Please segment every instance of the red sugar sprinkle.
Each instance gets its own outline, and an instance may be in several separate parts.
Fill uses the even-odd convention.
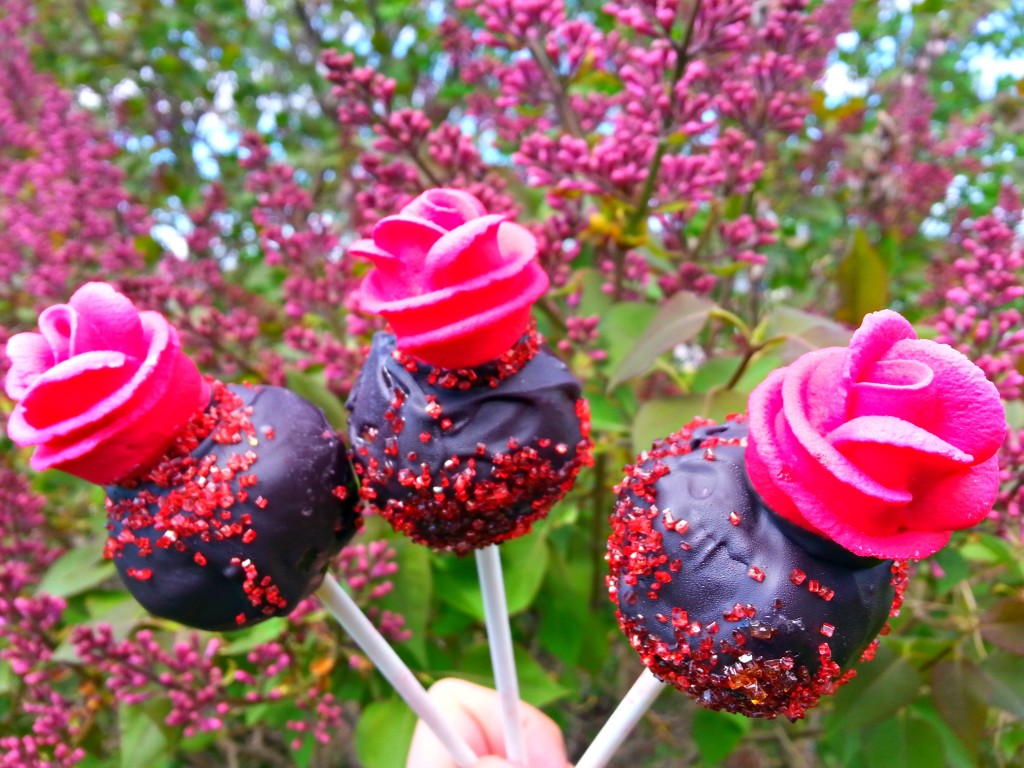
[[[755,566],[751,566],[748,570],[747,575],[751,578],[758,582],[763,582],[765,578],[765,572],[761,569]]]
[[[425,411],[431,418],[438,419],[442,414],[442,406],[437,401],[435,395],[426,395],[427,404],[425,407]]]
[[[541,339],[536,329],[536,323],[531,319],[523,337],[498,359],[477,368],[449,369],[432,367],[427,377],[427,383],[445,389],[456,389],[464,391],[476,386],[495,388],[505,379],[519,372],[536,354],[540,349]],[[416,360],[396,349],[391,356],[410,372],[416,372],[420,365]]]
[[[827,637],[832,637],[835,631],[835,627],[828,623],[823,623],[820,629],[821,634]]]
[[[802,571],[794,568],[789,575],[790,581],[795,585],[800,585],[804,582],[806,578],[806,574]]]
[[[200,567],[208,565],[207,557],[196,548],[201,544],[237,538],[244,544],[251,544],[257,535],[249,513],[233,514],[237,504],[248,500],[247,489],[258,485],[258,475],[251,470],[258,460],[258,454],[248,446],[255,442],[256,429],[251,422],[252,408],[244,407],[241,398],[219,381],[209,379],[212,397],[210,407],[196,414],[159,463],[132,483],[123,483],[122,488],[135,488],[134,495],[117,502],[107,501],[110,526],[120,524],[119,535],[107,539],[103,556],[112,559],[121,557],[126,546],[134,546],[140,558],[150,555],[154,547],[191,553],[191,560]],[[270,614],[285,603],[278,588],[265,575],[257,584],[255,567],[247,560],[245,590],[251,602]],[[240,449],[223,457],[223,465],[218,465],[218,456],[212,453],[197,459],[192,452],[205,439]],[[132,578],[146,580],[152,577],[151,569],[128,568],[126,574]],[[258,430],[269,440],[276,438],[273,427],[265,426]],[[262,509],[268,505],[268,500],[261,496],[254,502]],[[240,626],[247,620],[241,613],[236,619]],[[157,486],[157,492],[144,488],[148,483]],[[348,490],[340,486],[336,491],[346,495]]]
[[[729,522],[734,526],[738,526],[741,521],[740,515],[737,512],[733,511],[729,513]]]

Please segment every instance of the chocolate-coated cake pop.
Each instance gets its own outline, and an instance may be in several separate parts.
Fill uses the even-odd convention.
[[[225,630],[248,626],[272,616],[286,615],[319,585],[331,559],[352,536],[360,522],[355,511],[356,492],[343,445],[319,408],[286,389],[268,386],[226,386],[214,381],[211,407],[195,418],[161,462],[135,482],[107,487],[110,537],[104,554],[113,559],[120,577],[134,597],[152,614],[205,630]]]
[[[524,534],[567,492],[590,451],[588,410],[578,382],[561,361],[539,347],[532,332],[494,364],[458,371],[443,371],[396,352],[394,335],[381,333],[375,337],[368,359],[348,401],[353,457],[361,481],[363,498],[396,528],[422,544],[460,554]]]
[[[750,484],[745,467],[747,425],[734,420],[718,426],[699,419],[642,454],[620,485],[609,544],[609,588],[621,627],[652,672],[711,708],[771,719],[781,714],[795,719],[848,678],[850,669],[882,629],[903,588],[904,566],[889,560],[860,557],[815,534],[796,527],[770,511]]]

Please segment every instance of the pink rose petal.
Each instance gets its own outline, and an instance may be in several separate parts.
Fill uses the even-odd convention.
[[[96,350],[110,350],[119,351],[130,357],[142,358],[146,353],[142,329],[137,310],[127,297],[119,293],[109,284],[93,282],[84,285],[70,298],[69,305],[75,313],[70,354],[75,355]],[[39,317],[42,325],[46,311]]]
[[[507,255],[499,249],[498,230],[504,221],[502,216],[492,215],[476,219],[446,234],[433,245],[427,255],[424,265],[426,273],[423,285],[424,291],[434,291],[481,277],[492,271],[501,269],[507,261]]]
[[[5,389],[11,400],[19,400],[24,397],[28,389],[37,378],[55,364],[54,355],[50,346],[42,335],[37,333],[18,333],[8,340],[5,351],[11,363],[11,368],[5,380]]]
[[[427,191],[402,209],[402,215],[416,217],[429,220],[445,230],[453,230],[474,219],[486,215],[486,210],[477,198],[461,190],[441,188]]]
[[[137,370],[136,366],[126,366],[127,359],[121,352],[105,351],[92,351],[71,358],[53,367],[37,378],[33,386],[16,407],[8,427],[11,438],[28,445],[38,444],[93,423],[104,415],[110,406],[110,401],[130,381]]]

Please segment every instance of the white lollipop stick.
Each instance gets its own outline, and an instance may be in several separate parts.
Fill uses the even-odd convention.
[[[606,722],[584,754],[576,764],[576,768],[604,768],[638,722],[666,686],[653,675],[649,670],[645,669]]]
[[[519,691],[499,549],[496,544],[475,551],[476,561],[482,592],[486,626],[493,670],[501,708],[507,760],[515,764],[525,766],[526,754],[522,734],[519,713]]]
[[[478,759],[475,753],[436,707],[419,681],[352,599],[341,587],[333,576],[328,573],[316,594],[325,607],[367,655],[381,673],[386,678],[419,718],[426,723],[450,753],[459,768],[467,768]]]

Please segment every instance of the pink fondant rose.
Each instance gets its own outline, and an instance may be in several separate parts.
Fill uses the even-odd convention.
[[[105,283],[88,283],[76,291],[67,304],[50,306],[39,315],[39,333],[18,333],[9,340],[5,351],[12,364],[5,383],[7,394],[17,402],[7,426],[8,436],[20,446],[37,446],[30,462],[36,470],[56,468],[101,485],[132,478],[156,462],[196,411],[206,405],[209,390],[191,360],[181,352],[178,334],[160,313],[137,311],[130,300]]]
[[[917,338],[908,321],[893,311],[869,314],[847,348],[827,348],[808,353],[786,368],[775,372],[750,395],[747,461],[751,481],[770,507],[791,521],[822,534],[857,554],[886,558],[925,557],[947,544],[952,531],[977,524],[989,511],[998,491],[997,452],[1008,428],[997,391],[977,366],[949,346]]]
[[[533,302],[546,291],[549,279],[536,262],[537,244],[531,232],[499,215],[488,215],[479,200],[467,193],[452,189],[435,189],[425,192],[393,216],[382,219],[373,229],[372,238],[353,243],[350,253],[372,260],[376,268],[369,272],[361,287],[360,302],[363,310],[385,316],[396,336],[398,348],[432,365],[451,369],[475,366],[503,355],[526,330]]]

